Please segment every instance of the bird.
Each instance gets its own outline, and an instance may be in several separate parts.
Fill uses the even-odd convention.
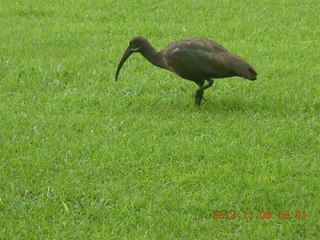
[[[130,40],[129,45],[122,56],[118,65],[115,78],[116,82],[118,79],[119,73],[123,65],[130,56],[132,54],[138,52],[152,64],[156,66],[170,71],[176,74],[182,78],[188,80],[195,82],[199,87],[195,93],[195,105],[199,107],[203,98],[204,91],[214,85],[214,79],[224,78],[238,76],[250,80],[257,80],[257,73],[253,66],[239,56],[231,52],[221,45],[212,40],[204,38],[191,38],[175,41],[169,44],[161,51],[157,51],[149,42],[145,37],[137,36]]]

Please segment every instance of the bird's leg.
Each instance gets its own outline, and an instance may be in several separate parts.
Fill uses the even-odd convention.
[[[203,89],[202,91],[200,87],[196,92],[195,97],[195,104],[196,106],[200,106],[201,101],[203,97]]]
[[[196,106],[200,106],[201,101],[203,97],[203,91],[200,89],[203,87],[205,80],[200,80],[202,81],[196,81],[196,82],[199,87],[200,88],[196,91],[195,96],[195,104]]]
[[[204,91],[206,89],[212,86],[213,86],[214,82],[212,79],[207,79],[208,83],[207,85],[202,86],[196,91],[195,98],[195,104],[198,106],[200,106],[201,101],[203,97]]]
[[[211,79],[207,79],[208,83],[209,84],[205,85],[202,87],[201,88],[203,91],[208,88],[213,86],[214,82],[215,81]]]

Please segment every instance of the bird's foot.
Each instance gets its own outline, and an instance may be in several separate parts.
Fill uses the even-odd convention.
[[[199,88],[196,92],[195,97],[195,104],[196,106],[200,106],[201,102],[202,98],[203,100],[203,95],[204,91],[200,89]]]

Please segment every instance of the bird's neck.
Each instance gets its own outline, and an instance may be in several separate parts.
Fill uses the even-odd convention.
[[[157,51],[150,43],[147,43],[143,51],[141,51],[141,53],[148,61],[154,65],[159,66],[157,67],[165,68],[162,57],[162,53]]]

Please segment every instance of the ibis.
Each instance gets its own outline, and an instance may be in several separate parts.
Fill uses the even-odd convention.
[[[190,38],[188,39],[175,41],[166,46],[162,51],[158,51],[151,45],[147,39],[141,36],[137,36],[131,39],[128,47],[122,57],[117,68],[115,79],[117,80],[122,66],[132,53],[138,52],[151,63],[156,66],[170,71],[185,79],[195,82],[199,87],[196,91],[195,96],[195,104],[199,107],[203,98],[204,90],[213,86],[214,82],[214,79],[238,76],[250,80],[256,80],[257,76],[257,73],[253,66],[242,58],[231,52],[221,45],[212,40],[201,38]]]

